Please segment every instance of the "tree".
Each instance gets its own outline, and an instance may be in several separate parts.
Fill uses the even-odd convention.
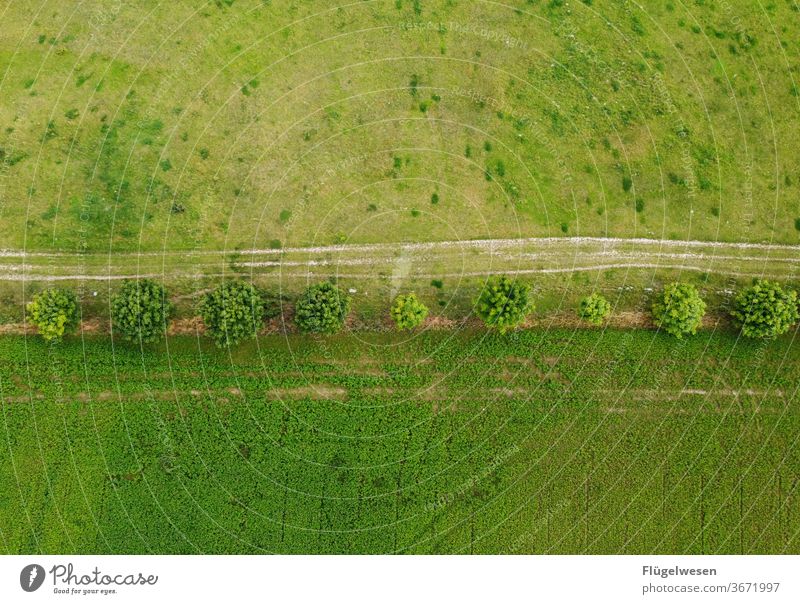
[[[332,334],[338,332],[343,327],[344,321],[350,309],[351,298],[330,282],[323,282],[309,287],[297,302],[295,313],[295,321],[300,330],[305,333],[319,333]]]
[[[72,333],[77,328],[79,320],[78,303],[77,296],[71,291],[62,289],[48,288],[37,294],[26,306],[28,321],[34,325],[45,340],[58,342],[67,333]]]
[[[411,330],[422,324],[428,314],[428,309],[417,297],[415,293],[410,293],[405,295],[398,295],[393,304],[390,311],[391,316],[395,323],[398,330]]]
[[[494,328],[503,333],[521,324],[527,313],[532,311],[534,307],[530,299],[530,286],[503,275],[490,277],[475,303],[476,313],[484,322],[487,327]]]
[[[652,312],[656,324],[670,334],[678,338],[695,333],[701,324],[706,309],[706,305],[695,286],[691,284],[675,282],[666,286],[653,303]]]
[[[125,280],[119,292],[112,298],[111,305],[112,322],[114,329],[120,332],[125,339],[145,343],[151,343],[160,338],[166,331],[169,318],[173,310],[173,305],[168,300],[165,288],[161,284],[149,279],[139,279],[135,280]]]
[[[751,286],[743,290],[736,296],[731,314],[744,335],[753,338],[772,338],[785,333],[800,319],[798,308],[798,297],[797,292],[790,290],[784,290],[779,284],[765,280],[758,280]]]
[[[594,325],[600,326],[611,312],[611,306],[605,297],[597,293],[594,293],[581,300],[578,313],[581,318]]]
[[[208,332],[218,347],[234,346],[244,339],[255,337],[265,315],[265,307],[262,295],[255,286],[249,283],[239,282],[230,282],[222,285],[204,296],[200,306],[200,312]]]

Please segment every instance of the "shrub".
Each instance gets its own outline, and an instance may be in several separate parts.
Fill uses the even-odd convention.
[[[755,284],[741,291],[734,300],[734,307],[731,313],[743,335],[753,338],[772,338],[785,333],[800,319],[798,308],[798,297],[796,292],[792,290],[784,290],[779,284],[764,280],[758,280]]]
[[[494,328],[503,333],[521,324],[527,313],[533,310],[533,305],[530,300],[530,286],[524,284],[505,276],[496,276],[490,278],[475,303],[477,315],[482,319],[487,327]]]
[[[219,347],[234,346],[244,339],[255,337],[265,315],[265,308],[262,296],[256,287],[249,283],[239,282],[230,282],[222,285],[205,295],[200,305],[200,313],[209,334]]]
[[[391,316],[395,323],[398,330],[408,330],[413,329],[422,324],[428,314],[428,309],[417,297],[413,292],[408,294],[397,296],[391,308]]]
[[[598,326],[602,324],[611,311],[611,306],[604,296],[594,293],[581,300],[578,313],[581,319],[585,320],[590,323]]]
[[[631,191],[630,190],[632,186],[632,181],[630,177],[626,176],[624,176],[622,180],[622,187],[625,192]]]
[[[667,285],[654,302],[652,308],[653,316],[656,324],[670,334],[680,338],[684,335],[695,333],[700,325],[707,306],[700,296],[695,286],[691,284],[675,282]]]
[[[324,282],[309,287],[296,304],[295,321],[300,330],[305,333],[321,333],[332,334],[338,332],[343,327],[344,321],[350,309],[350,297],[342,292],[334,285],[328,282]]]
[[[161,284],[149,279],[125,280],[120,291],[111,300],[111,312],[114,329],[118,330],[126,340],[148,343],[155,341],[166,331],[167,323],[173,309],[171,304],[168,300],[165,289]]]
[[[79,319],[77,296],[69,290],[50,288],[38,293],[26,307],[28,321],[36,326],[39,334],[47,341],[59,341],[65,333],[71,333],[76,329]]]

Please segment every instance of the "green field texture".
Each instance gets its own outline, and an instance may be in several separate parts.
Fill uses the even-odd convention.
[[[417,241],[559,235],[799,242],[800,124],[797,76],[800,27],[796,4],[780,0],[755,10],[749,0],[646,3],[646,11],[631,2],[373,0],[340,4],[283,0],[88,2],[55,0],[35,3],[7,2],[0,11],[0,248],[114,251],[177,249],[222,249],[383,241]]]
[[[800,553],[800,418],[799,414],[800,350],[789,336],[767,344],[739,340],[730,334],[708,332],[679,342],[652,331],[525,331],[501,337],[468,331],[397,335],[346,335],[328,338],[266,337],[228,354],[194,338],[172,338],[160,346],[143,350],[104,339],[71,339],[51,348],[37,338],[1,337],[0,551],[17,554],[156,553],[652,553],[733,554]]]

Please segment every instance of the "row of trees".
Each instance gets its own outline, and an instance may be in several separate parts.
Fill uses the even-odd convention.
[[[742,289],[734,299],[731,315],[743,335],[753,338],[774,338],[787,332],[800,318],[797,292],[783,288],[779,284],[765,280],[758,280],[752,286]],[[504,332],[521,324],[527,314],[534,309],[530,297],[530,287],[504,276],[490,279],[476,302],[476,311],[486,325]],[[678,338],[696,333],[706,312],[706,304],[695,286],[688,283],[675,282],[667,285],[656,297],[652,304],[651,311],[655,324],[668,333]],[[581,300],[577,314],[587,322],[599,326],[605,322],[611,313],[611,304],[600,294],[594,293]]]
[[[244,282],[229,282],[204,295],[198,307],[208,333],[220,347],[232,346],[249,337],[254,337],[265,320],[280,315],[280,304],[269,298],[252,284]],[[163,336],[175,309],[163,285],[150,279],[124,280],[122,287],[111,299],[111,314],[113,330],[126,339],[150,344]],[[341,330],[350,310],[351,298],[330,282],[324,282],[309,287],[295,304],[295,323],[303,333],[333,334]],[[58,341],[64,335],[75,331],[80,320],[77,296],[70,290],[51,288],[38,293],[27,306],[27,318],[47,341]],[[417,300],[412,293],[409,301]],[[412,302],[406,312],[412,311]]]
[[[254,337],[265,320],[280,315],[280,303],[268,297],[251,283],[230,281],[203,296],[199,309],[208,333],[219,347],[232,346],[247,338]],[[150,343],[163,336],[174,310],[163,285],[148,279],[126,281],[110,301],[113,330],[129,340]],[[735,298],[731,314],[744,336],[756,338],[772,338],[785,333],[800,319],[797,293],[770,281],[760,280],[740,291]],[[504,275],[489,278],[475,302],[475,310],[486,326],[503,333],[520,326],[534,308],[530,285]],[[342,330],[351,306],[351,297],[329,281],[308,287],[295,304],[295,323],[302,333],[332,334]],[[668,285],[656,296],[651,309],[655,324],[677,338],[696,333],[706,312],[706,304],[693,284],[675,282]],[[47,341],[57,341],[65,334],[74,332],[79,322],[79,308],[77,296],[69,290],[51,288],[38,293],[27,306],[28,319]],[[398,330],[410,330],[422,325],[428,314],[428,309],[414,293],[397,295],[390,309],[390,315]],[[590,324],[601,326],[611,314],[611,304],[600,294],[594,293],[580,301],[578,315]]]

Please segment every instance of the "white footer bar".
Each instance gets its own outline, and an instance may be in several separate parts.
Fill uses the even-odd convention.
[[[370,556],[1,556],[0,561],[0,602],[176,602],[305,602],[385,604],[531,602],[728,602],[799,603],[800,599],[800,556],[408,556],[404,557]]]

